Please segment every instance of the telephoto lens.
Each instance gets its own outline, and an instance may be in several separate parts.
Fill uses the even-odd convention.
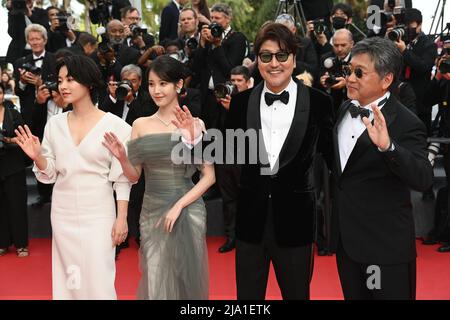
[[[123,101],[131,90],[132,90],[132,83],[128,80],[123,80],[117,84],[116,95],[117,100]]]

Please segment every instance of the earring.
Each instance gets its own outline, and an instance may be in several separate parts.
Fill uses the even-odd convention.
[[[177,88],[176,91],[179,95],[181,93],[181,89],[179,88]]]

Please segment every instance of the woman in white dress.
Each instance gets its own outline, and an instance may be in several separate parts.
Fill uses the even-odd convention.
[[[116,299],[115,282],[115,246],[125,240],[128,231],[127,222],[127,211],[130,183],[123,174],[120,163],[102,144],[104,133],[112,130],[122,142],[128,141],[132,128],[121,119],[109,113],[105,113],[96,108],[91,97],[92,89],[98,86],[101,78],[100,72],[93,61],[83,56],[68,56],[58,61],[57,67],[59,90],[65,101],[73,105],[73,111],[54,116],[47,122],[41,147],[37,137],[32,134],[27,126],[16,131],[19,145],[34,162],[34,171],[38,180],[44,183],[54,183],[51,212],[51,221],[53,233],[52,248],[52,278],[54,299]],[[113,194],[115,190],[117,201],[117,218]]]

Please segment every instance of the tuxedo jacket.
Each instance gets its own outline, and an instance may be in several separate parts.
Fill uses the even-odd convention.
[[[36,90],[36,86],[29,84],[27,84],[24,90],[21,89],[19,84],[20,74],[18,69],[25,63],[29,63],[34,64],[33,60],[33,56],[34,55],[30,54],[26,56],[21,58],[16,61],[14,66],[15,74],[15,78],[17,82],[16,89],[16,95],[20,97],[21,113],[26,124],[30,125],[32,116],[32,110],[35,102]],[[54,54],[50,52],[46,51],[43,61],[41,69],[41,77],[44,82],[50,80],[55,82],[57,78],[56,71],[56,60]]]
[[[174,2],[170,1],[168,5],[163,8],[161,15],[161,21],[159,37],[159,41],[160,45],[163,41],[178,39],[178,26],[180,11]]]
[[[25,166],[24,158],[25,156],[23,152],[20,147],[16,144],[12,143],[5,143],[3,148],[0,148],[0,179],[11,175],[24,170]],[[19,112],[14,109],[14,105],[10,104],[5,104],[4,118],[2,127],[4,131],[4,135],[8,137],[16,137],[14,131],[19,125],[23,125],[23,121],[21,116]]]
[[[313,159],[318,149],[322,150],[329,161],[331,160],[332,103],[329,97],[316,89],[305,86],[300,81],[293,79],[297,84],[297,99],[293,120],[287,136],[280,153],[278,161],[278,171],[266,174],[261,171],[264,167],[263,163],[268,163],[264,142],[259,137],[257,144],[246,142],[244,150],[248,156],[250,151],[259,154],[257,163],[253,164],[247,160],[242,166],[236,217],[236,237],[240,240],[256,244],[262,241],[265,229],[269,198],[272,202],[273,222],[275,238],[278,245],[284,247],[304,246],[312,243],[314,238],[314,226],[316,207],[316,203],[313,179]],[[241,93],[232,98],[226,124],[228,129],[250,129],[261,130],[260,104],[264,82],[254,88]],[[262,149],[260,153],[257,149],[258,144]]]
[[[149,116],[153,114],[157,111],[157,107],[149,95],[145,90],[140,90],[138,96],[128,105],[129,109],[127,116],[125,120],[131,126],[135,120],[140,117]],[[109,97],[104,100],[104,104],[100,105],[100,109],[106,112],[110,112],[118,117],[122,118],[124,107],[124,101],[117,100],[115,104]]]
[[[337,215],[332,227],[337,229],[345,251],[352,260],[366,264],[395,264],[411,262],[416,257],[414,221],[413,217],[410,190],[424,191],[432,187],[433,172],[427,157],[427,146],[425,125],[392,95],[381,110],[385,118],[389,134],[395,150],[381,153],[370,139],[366,130],[360,135],[343,171],[341,167],[338,140],[338,128],[349,107],[348,101],[341,106],[333,132],[335,157],[334,174],[336,181],[336,207],[333,214]]]

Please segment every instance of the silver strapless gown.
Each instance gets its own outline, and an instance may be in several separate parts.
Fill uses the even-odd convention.
[[[136,139],[128,143],[128,153],[131,164],[141,164],[145,173],[145,191],[140,220],[141,243],[140,254],[140,263],[142,275],[139,283],[137,295],[138,299],[148,299],[155,300],[168,299],[172,300],[185,299],[208,299],[209,283],[209,278],[206,239],[206,211],[204,203],[201,198],[184,209],[177,220],[171,233],[163,231],[163,223],[157,226],[158,222],[177,201],[193,187],[191,178],[196,169],[194,165],[176,165],[171,160],[172,147],[178,142],[171,141],[171,134],[163,133],[147,135]]]

